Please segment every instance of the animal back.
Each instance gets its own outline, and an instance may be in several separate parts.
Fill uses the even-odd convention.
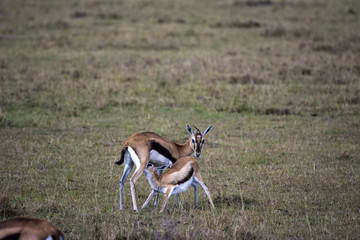
[[[160,178],[161,185],[169,185],[167,184],[173,185],[177,185],[185,182],[189,180],[193,175],[194,171],[191,165],[191,162],[186,162],[185,165],[181,166],[177,161],[170,169],[166,171],[161,175],[161,180]],[[181,163],[181,162],[182,161],[178,162]]]

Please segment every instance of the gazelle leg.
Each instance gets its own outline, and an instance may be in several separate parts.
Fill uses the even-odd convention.
[[[195,209],[197,207],[198,197],[198,187],[197,183],[192,183],[192,187],[194,188],[194,199]]]
[[[140,166],[140,167],[136,169],[130,180],[130,185],[132,197],[134,211],[138,211],[136,201],[136,197],[135,184],[143,172],[145,168],[145,166]]]
[[[174,186],[172,186],[168,188],[166,193],[164,197],[164,199],[161,210],[160,211],[161,214],[163,212],[168,200],[170,197],[174,189]]]
[[[128,160],[126,161],[125,161],[125,165],[122,177],[120,181],[120,187],[119,189],[120,193],[120,210],[123,210],[123,191],[124,185],[128,176],[130,173],[132,169],[134,164],[133,163],[130,158],[125,160]]]
[[[157,192],[155,196],[154,207],[156,207],[158,202],[159,193]]]
[[[154,207],[156,207],[158,203],[159,194],[160,193],[156,192],[154,204]],[[157,171],[158,176],[160,176],[162,174],[163,170],[159,169]]]
[[[179,194],[176,194],[179,207],[182,208],[183,208],[182,204],[181,203]]]
[[[144,203],[141,209],[144,209],[147,205],[148,203],[151,199],[155,192],[155,191],[153,188],[152,190],[148,197]]]
[[[149,151],[145,150],[142,151],[137,154],[131,147],[128,147],[128,150],[134,163],[136,166],[136,168],[130,180],[130,186],[133,204],[133,207],[134,211],[138,211],[136,201],[136,197],[135,184],[143,172],[149,159]],[[139,157],[138,155],[139,153]]]
[[[194,177],[195,181],[198,182],[205,192],[212,207],[213,208],[215,208],[209,192],[208,189],[204,183],[202,179],[200,174],[196,174],[198,175]]]

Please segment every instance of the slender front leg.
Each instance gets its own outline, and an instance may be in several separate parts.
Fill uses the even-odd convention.
[[[144,203],[141,209],[144,209],[147,205],[148,203],[151,199],[155,192],[155,191],[153,188],[152,190],[148,197]]]
[[[165,195],[162,207],[160,211],[161,214],[163,212],[168,200],[170,197],[174,189],[174,186],[172,186],[168,188]]]

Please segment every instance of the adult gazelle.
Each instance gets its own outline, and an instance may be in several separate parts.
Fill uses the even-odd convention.
[[[190,134],[189,139],[184,144],[180,144],[152,132],[141,132],[135,134],[123,141],[121,152],[121,158],[116,164],[120,165],[125,162],[125,165],[122,177],[120,181],[120,210],[123,210],[123,189],[125,182],[133,167],[135,164],[135,170],[130,179],[130,186],[134,211],[138,211],[136,201],[135,184],[145,169],[148,163],[150,163],[157,167],[164,166],[168,168],[172,166],[179,158],[191,155],[193,152],[195,157],[200,157],[205,135],[209,132],[212,127],[212,124],[203,132],[202,132],[196,128],[197,132],[193,132],[192,128],[187,124],[187,130]]]

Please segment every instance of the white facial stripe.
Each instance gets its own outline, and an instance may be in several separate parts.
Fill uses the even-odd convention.
[[[48,236],[45,240],[53,240],[53,237],[52,236]]]
[[[200,146],[200,150],[201,149],[203,137],[204,136],[200,134],[196,134],[193,138],[195,142],[194,146],[195,144],[195,149],[197,149],[199,143]],[[196,140],[195,138],[196,135]]]

